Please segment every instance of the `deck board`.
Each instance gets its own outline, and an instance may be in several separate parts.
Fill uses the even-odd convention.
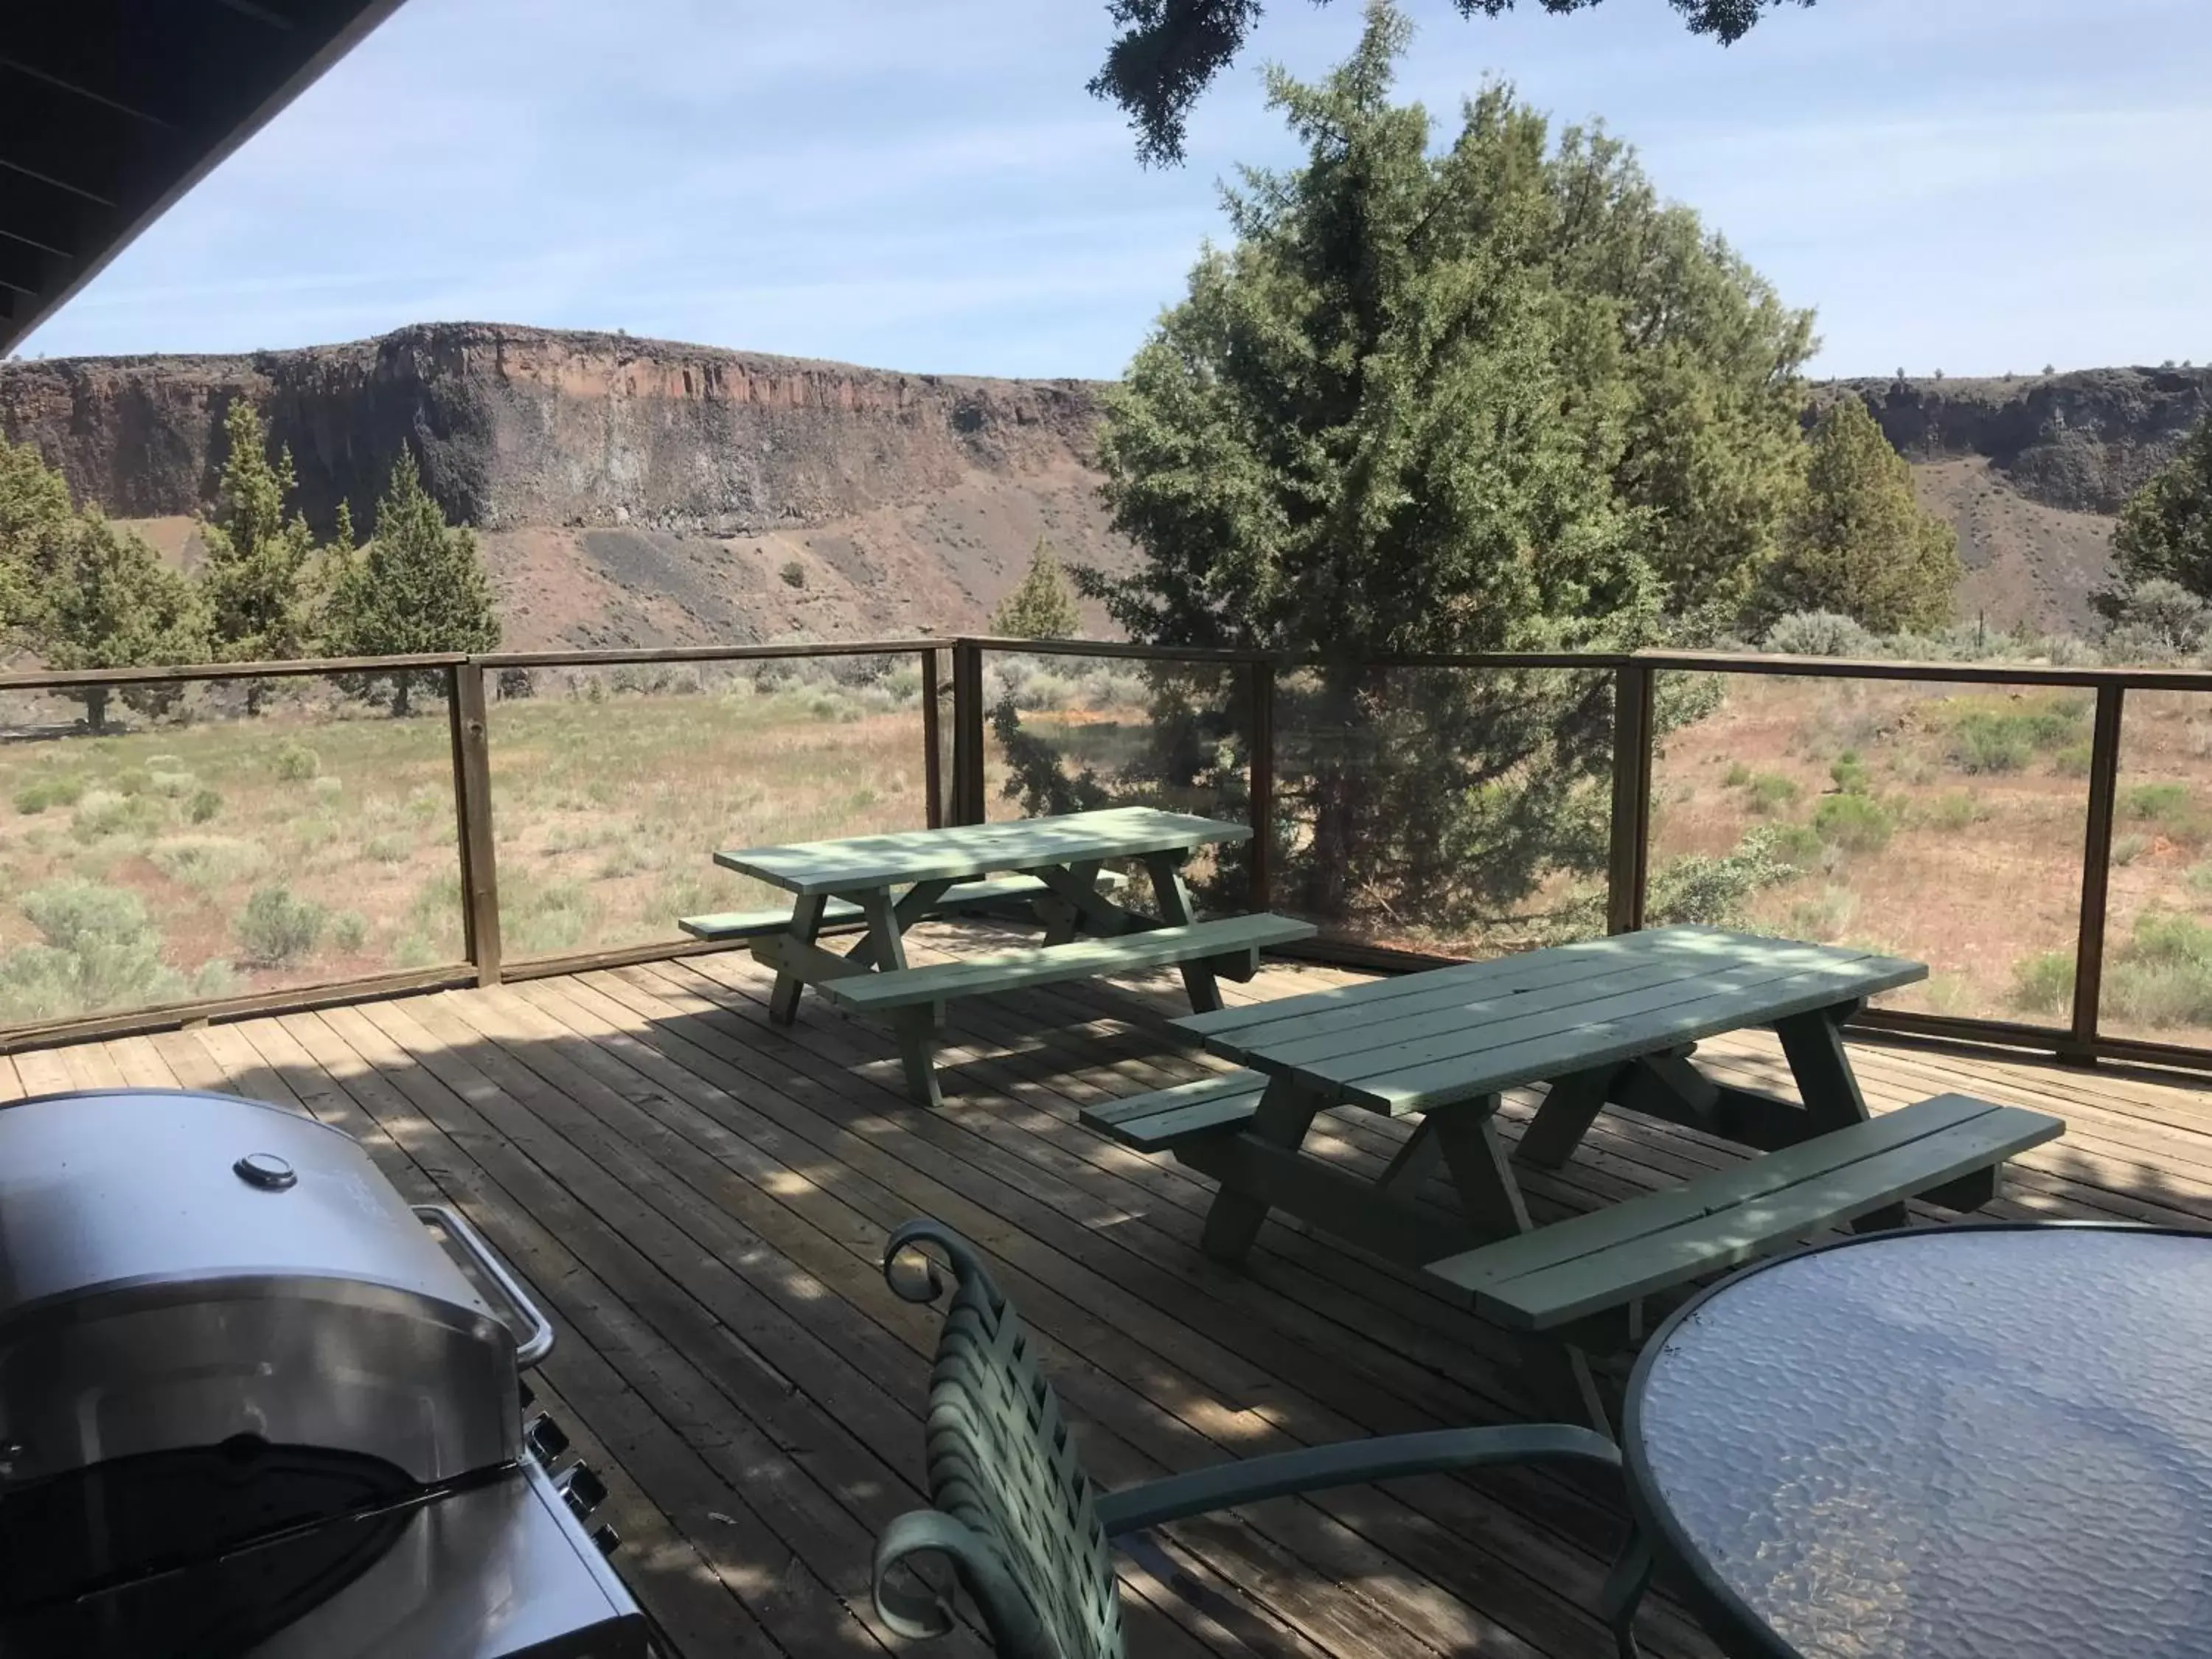
[[[874,1622],[866,1584],[876,1528],[920,1498],[922,1406],[936,1316],[890,1296],[875,1263],[889,1228],[925,1212],[967,1232],[1025,1310],[1096,1472],[1108,1486],[1336,1437],[1525,1417],[1516,1340],[1425,1282],[1271,1219],[1244,1272],[1212,1262],[1197,1247],[1212,1183],[1083,1129],[1082,1107],[1202,1077],[1220,1066],[1164,1024],[1185,1006],[1171,971],[1099,985],[1058,985],[955,1004],[940,1059],[947,1105],[933,1114],[909,1106],[890,1036],[810,998],[793,1028],[770,1024],[768,973],[736,951],[38,1051],[0,1059],[0,1097],[114,1085],[222,1089],[297,1106],[356,1135],[410,1200],[454,1202],[491,1237],[538,1294],[560,1332],[538,1392],[609,1483],[622,1568],[673,1656],[883,1656],[904,1648]],[[1173,1659],[1393,1659],[1476,1652],[1528,1659],[1601,1659],[1612,1648],[1589,1610],[1623,1526],[1617,1492],[1593,1475],[1523,1468],[1278,1500],[1229,1516],[1179,1524],[1120,1558],[1133,1652]],[[2212,1091],[2184,1078],[1856,1042],[1851,1051],[1875,1110],[1954,1090],[2067,1116],[2069,1136],[2024,1156],[1993,1214],[2212,1223]],[[1742,1155],[1693,1131],[1608,1109],[1565,1169],[1522,1176],[1540,1222],[1728,1167]],[[1310,1144],[1349,1168],[1379,1173],[1410,1129],[1369,1112],[1325,1114]],[[1700,1059],[1727,1083],[1788,1091],[1788,1072],[1771,1037],[1741,1032],[1705,1042]],[[1224,999],[1256,1003],[1358,981],[1342,970],[1271,966]],[[1647,1653],[1706,1659],[1714,1650],[1680,1609],[1655,1600],[1640,1625]],[[917,960],[951,960],[1005,943],[990,927],[933,923],[910,936]],[[1523,1131],[1539,1097],[1509,1093],[1498,1118],[1509,1142]],[[963,1630],[935,1650],[981,1659],[983,1640]]]

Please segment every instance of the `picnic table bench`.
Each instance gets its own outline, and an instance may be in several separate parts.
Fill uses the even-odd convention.
[[[895,1034],[909,1093],[920,1104],[941,1104],[933,1043],[947,999],[1160,966],[1177,965],[1194,1011],[1220,1009],[1217,975],[1249,980],[1263,949],[1312,936],[1311,925],[1269,914],[1199,920],[1181,873],[1181,862],[1197,847],[1248,840],[1249,826],[1135,806],[1043,817],[716,853],[717,864],[793,892],[793,910],[692,918],[684,925],[700,937],[745,939],[754,957],[776,970],[770,1018],[788,1024],[806,986],[842,1007],[884,1018]],[[1025,905],[1047,928],[1043,944],[921,967],[908,964],[902,934],[927,916],[1011,904]],[[1109,859],[1137,861],[1150,878],[1157,915],[1134,909],[1121,901],[1125,878],[1103,868]],[[862,938],[842,956],[817,943],[827,927],[859,921]]]
[[[1605,1421],[1584,1351],[1634,1337],[1644,1298],[1832,1227],[1900,1225],[1908,1197],[1972,1210],[1994,1197],[1996,1169],[2014,1154],[2063,1132],[2058,1118],[1950,1095],[1872,1118],[1851,1071],[1840,1028],[1869,995],[1925,977],[1923,964],[1853,951],[1686,926],[1653,930],[1195,1016],[1176,1022],[1243,1069],[1085,1111],[1085,1123],[1139,1150],[1168,1152],[1220,1182],[1201,1237],[1208,1252],[1232,1261],[1247,1253],[1271,1208],[1455,1285],[1489,1317],[1564,1343],[1565,1382],[1584,1416]],[[1698,1129],[1769,1155],[1566,1222],[1532,1230],[1513,1163],[1554,1169],[1565,1162],[1608,1103]],[[1421,1121],[1381,1177],[1370,1182],[1301,1150],[1316,1115],[1342,1106]],[[1800,1099],[1723,1085],[1702,1075],[1691,1059],[1698,1039],[1759,1024],[1776,1030]],[[1510,1160],[1494,1118],[1503,1091],[1540,1082],[1549,1086]],[[1441,1167],[1455,1191],[1458,1216],[1410,1202],[1413,1188]]]

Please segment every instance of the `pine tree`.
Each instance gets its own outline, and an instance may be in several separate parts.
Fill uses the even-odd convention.
[[[1082,626],[1072,589],[1048,539],[1039,538],[1028,570],[1021,582],[1006,596],[989,620],[992,632],[1004,637],[1060,641],[1075,636]]]
[[[1790,612],[1826,611],[1845,615],[1875,633],[1928,629],[1949,622],[1961,569],[1953,527],[1917,506],[1909,463],[1895,450],[1863,402],[1853,396],[1838,401],[1822,415],[1812,432],[1803,497],[1782,533],[1782,550],[1765,574],[1755,615],[1765,622]]]
[[[242,398],[232,404],[224,421],[228,447],[215,518],[199,526],[205,554],[200,578],[217,661],[292,660],[309,654],[313,630],[308,580],[316,544],[303,516],[289,509],[295,481],[289,449],[280,450],[272,463],[268,453],[265,428],[250,404]],[[265,685],[256,680],[248,688],[248,709],[258,709]]]
[[[2197,428],[2169,465],[2142,487],[2124,505],[2112,540],[2117,572],[2123,583],[2130,586],[2157,577],[2172,580],[2200,598],[2212,598],[2212,416]]]
[[[413,455],[403,451],[377,507],[374,533],[368,546],[343,556],[336,572],[325,614],[327,645],[337,654],[359,657],[495,649],[501,633],[490,585],[471,530],[449,526],[435,500],[423,489]],[[390,684],[392,714],[402,717],[409,712],[411,690],[418,682],[427,686],[442,677],[396,671],[369,679]]]
[[[1627,148],[1598,133],[1552,134],[1546,118],[1496,85],[1467,105],[1456,141],[1438,153],[1426,112],[1389,98],[1407,25],[1378,5],[1354,56],[1317,86],[1272,74],[1268,92],[1308,150],[1296,172],[1249,173],[1228,201],[1234,248],[1207,251],[1108,401],[1100,444],[1109,507],[1140,555],[1126,577],[1076,573],[1137,641],[1322,653],[1332,661],[1278,688],[1277,726],[1317,735],[1277,778],[1279,892],[1310,913],[1338,917],[1359,902],[1447,927],[1519,903],[1553,869],[1598,866],[1613,708],[1602,676],[1377,672],[1360,659],[1402,653],[1632,647],[1657,638],[1665,614],[1746,591],[1796,488],[1800,381],[1810,327],[1686,210],[1663,207]],[[1200,758],[1242,741],[1224,718],[1218,743],[1185,745]]]
[[[35,625],[40,599],[75,533],[76,516],[70,492],[61,474],[47,467],[32,444],[11,445],[0,435],[0,637],[21,641]]]
[[[39,647],[48,666],[60,671],[132,667],[203,660],[208,650],[206,623],[198,593],[188,578],[164,565],[155,550],[134,533],[118,529],[93,509],[76,520],[45,585],[36,630]],[[120,689],[125,701],[144,712],[160,712],[175,702],[179,688],[165,683],[150,682]],[[84,704],[88,727],[95,735],[106,732],[112,687],[94,684],[67,693]]]

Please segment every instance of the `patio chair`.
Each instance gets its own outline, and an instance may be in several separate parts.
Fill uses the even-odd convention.
[[[934,1262],[919,1246],[933,1245],[947,1260],[956,1281],[934,1358],[927,1422],[927,1477],[933,1506],[897,1516],[881,1534],[874,1556],[873,1595],[878,1615],[890,1630],[914,1640],[946,1634],[955,1623],[951,1601],[915,1570],[916,1557],[949,1560],[1002,1659],[1124,1659],[1124,1639],[1109,1540],[1182,1518],[1297,1492],[1546,1458],[1620,1468],[1616,1446],[1589,1430],[1552,1425],[1449,1430],[1371,1438],[1253,1458],[1109,1493],[1094,1488],[1020,1317],[963,1238],[934,1222],[916,1219],[900,1227],[889,1238],[883,1267],[893,1291],[909,1303],[933,1303],[944,1288]],[[1624,1659],[1638,1653],[1630,1626],[1649,1559],[1634,1542],[1604,1591],[1605,1613]]]

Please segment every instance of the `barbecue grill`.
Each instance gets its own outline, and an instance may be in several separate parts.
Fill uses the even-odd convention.
[[[138,1090],[49,1096],[0,1110],[0,1659],[643,1659],[645,1621],[603,1557],[616,1540],[585,1530],[605,1488],[580,1462],[559,1467],[567,1437],[543,1414],[526,1423],[529,1396],[520,1374],[550,1349],[552,1329],[483,1240],[451,1209],[408,1206],[349,1136],[295,1111],[223,1096]]]

